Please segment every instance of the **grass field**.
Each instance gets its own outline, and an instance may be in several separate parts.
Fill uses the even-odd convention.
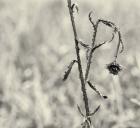
[[[0,0],[0,128],[79,128],[83,120],[77,109],[77,103],[81,108],[84,113],[84,107],[79,79],[78,76],[77,66],[74,67],[70,76],[66,82],[62,82],[63,75],[66,68],[70,61],[76,57],[72,29],[67,6],[67,0]],[[101,103],[101,109],[92,118],[95,128],[140,128],[140,59],[140,35],[140,2],[136,0],[77,0],[79,8],[79,14],[75,13],[75,18],[79,36],[81,39],[89,43],[91,42],[92,34],[92,28],[88,18],[88,13],[92,10],[94,13],[93,17],[97,20],[99,18],[109,20],[115,23],[120,29],[124,41],[125,49],[123,53],[119,55],[119,62],[123,67],[123,71],[117,76],[112,76],[106,69],[106,64],[110,63],[113,59],[114,53],[116,46],[117,39],[114,40],[113,43],[105,45],[95,53],[92,62],[90,73],[90,79],[103,94],[109,97],[106,101],[100,99],[100,98],[94,91],[87,87],[90,108],[92,112]],[[98,42],[106,40],[111,37],[111,30],[103,25],[100,26],[98,37]],[[83,48],[81,48],[81,52],[82,60],[85,60],[85,53]]]

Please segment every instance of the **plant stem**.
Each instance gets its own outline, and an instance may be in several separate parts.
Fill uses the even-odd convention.
[[[86,114],[87,118],[88,117],[90,113],[89,109],[88,100],[85,84],[85,80],[84,79],[82,67],[80,55],[79,50],[80,52],[78,38],[75,22],[74,19],[73,11],[71,3],[71,0],[67,0],[68,4],[69,12],[71,20],[73,30],[75,41],[75,47],[77,58],[78,66],[79,74],[79,78],[81,82],[81,89],[83,93],[83,100],[85,104]],[[90,118],[89,119],[90,121]]]
[[[87,81],[88,77],[91,64],[91,61],[94,48],[96,36],[98,24],[98,21],[97,23],[94,27],[94,32],[92,40],[92,44],[91,49],[89,53],[89,56],[86,68],[85,77],[85,83]]]

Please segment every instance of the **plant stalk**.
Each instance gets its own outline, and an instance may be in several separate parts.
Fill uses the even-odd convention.
[[[81,61],[80,54],[80,50],[79,45],[77,32],[75,23],[74,18],[73,11],[71,3],[71,0],[67,0],[68,4],[69,12],[72,25],[74,35],[75,43],[75,47],[77,58],[78,66],[79,74],[79,78],[81,82],[81,89],[83,93],[83,100],[85,104],[86,115],[87,117],[91,114],[90,113],[89,107],[87,94],[86,90],[85,81],[83,73]],[[90,117],[89,120],[90,122]]]

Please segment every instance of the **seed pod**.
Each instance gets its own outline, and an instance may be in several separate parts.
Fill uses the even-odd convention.
[[[116,62],[116,61],[113,62],[107,65],[107,68],[111,74],[115,75],[119,75],[118,74],[122,69],[122,67],[117,63]]]

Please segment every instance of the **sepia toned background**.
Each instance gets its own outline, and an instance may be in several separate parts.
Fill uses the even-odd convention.
[[[72,29],[67,6],[67,0],[0,0],[0,128],[79,128],[83,120],[77,109],[77,103],[85,114],[84,107],[80,84],[78,75],[77,66],[75,65],[67,81],[62,82],[63,75],[70,61],[76,58],[75,53],[75,49]],[[87,87],[90,109],[92,112],[99,105],[101,104],[101,108],[92,118],[95,128],[140,128],[140,51],[139,53],[140,47],[140,4],[139,0],[72,0],[77,3],[79,8],[79,14],[75,13],[75,19],[79,38],[89,44],[91,43],[92,35],[92,27],[88,19],[88,15],[90,11],[94,11],[92,16],[95,21],[100,18],[114,22],[120,29],[125,47],[124,52],[119,55],[118,61],[123,67],[123,71],[117,76],[112,76],[106,69],[106,64],[113,62],[117,41],[117,36],[111,44],[107,44],[95,52],[92,62],[90,73],[90,79],[103,94],[108,96],[108,100],[102,100],[91,88]],[[111,29],[103,25],[100,25],[98,36],[97,43],[110,39],[111,35]],[[81,47],[80,53],[82,57],[83,67],[85,70],[85,49]]]

